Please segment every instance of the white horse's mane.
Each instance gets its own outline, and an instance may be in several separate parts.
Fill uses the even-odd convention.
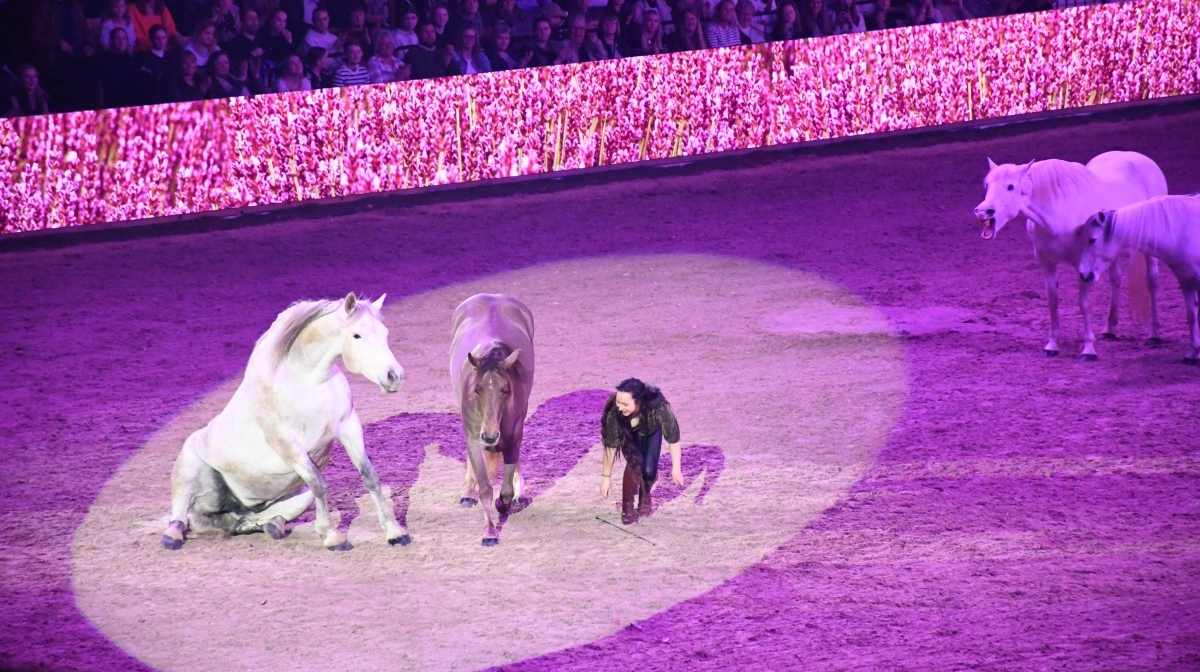
[[[1033,183],[1033,189],[1029,199],[1034,201],[1052,204],[1065,199],[1072,199],[1080,195],[1089,196],[1100,186],[1100,182],[1094,173],[1082,164],[1056,159],[1047,159],[1033,164],[1029,173]]]
[[[1189,221],[1183,211],[1192,209],[1200,213],[1200,192],[1192,194],[1162,196],[1131,204],[1115,210],[1113,214],[1113,227],[1121,229],[1122,235],[1134,248],[1139,249],[1148,241],[1157,239],[1161,233],[1173,238],[1177,233],[1171,229],[1173,224]]]

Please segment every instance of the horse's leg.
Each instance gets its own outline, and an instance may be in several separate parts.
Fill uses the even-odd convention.
[[[1146,279],[1150,305],[1150,335],[1145,344],[1152,346],[1158,346],[1162,344],[1157,299],[1157,291],[1159,287],[1159,260],[1155,257],[1147,256]]]
[[[299,517],[313,504],[315,498],[310,490],[306,488],[296,494],[273,504],[262,511],[244,516],[238,519],[231,533],[244,534],[262,531],[267,533],[272,538],[278,540],[287,536],[287,523]]]
[[[1191,343],[1190,351],[1183,360],[1184,364],[1196,365],[1200,364],[1200,282],[1185,284],[1183,290],[1187,315],[1187,320]]]
[[[464,481],[465,491],[464,495],[460,500],[460,505],[466,508],[471,508],[478,502],[478,487],[476,482],[475,473],[471,461],[466,459]]]
[[[499,543],[498,535],[494,522],[497,518],[497,513],[494,505],[492,484],[488,477],[488,468],[484,456],[485,451],[480,443],[472,439],[468,439],[467,443],[468,461],[475,474],[475,478],[479,489],[479,499],[483,509],[485,521],[485,532],[482,542],[484,546],[493,546]]]
[[[1081,279],[1079,283],[1079,305],[1083,320],[1084,332],[1084,342],[1080,359],[1084,361],[1095,361],[1099,358],[1095,350],[1095,338],[1090,317],[1090,290],[1092,284]]]
[[[352,410],[348,418],[341,422],[338,438],[359,473],[361,478],[376,506],[380,524],[390,545],[407,545],[411,540],[410,535],[398,522],[395,516],[393,502],[383,496],[378,475],[365,451],[361,422],[356,412]]]
[[[1116,340],[1116,330],[1118,322],[1119,312],[1119,296],[1121,279],[1119,266],[1116,262],[1110,265],[1108,273],[1110,282],[1110,308],[1108,317],[1106,330],[1101,334],[1101,338],[1105,340]]]
[[[1059,353],[1058,341],[1060,337],[1058,285],[1056,270],[1056,265],[1042,260],[1043,267],[1048,296],[1048,303],[1050,315],[1050,332],[1049,339],[1044,349],[1044,355],[1048,357],[1056,357]]]
[[[335,525],[331,525],[328,505],[326,500],[327,486],[325,478],[305,451],[295,447],[294,443],[281,439],[272,441],[276,451],[289,467],[305,482],[314,498],[315,506],[315,530],[322,538],[324,546],[331,550],[348,550],[352,548],[345,535]]]
[[[194,446],[204,429],[192,433],[185,442],[174,464],[172,471],[172,503],[171,514],[168,526],[161,539],[161,545],[171,550],[177,550],[181,548],[186,538],[187,525],[189,510],[199,490],[202,473],[206,466],[195,453]]]

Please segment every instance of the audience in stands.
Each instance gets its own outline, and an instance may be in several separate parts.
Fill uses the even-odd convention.
[[[718,0],[489,0],[0,0],[0,73],[0,113],[10,116],[296,91],[480,73],[836,35],[1100,3],[1111,0]]]

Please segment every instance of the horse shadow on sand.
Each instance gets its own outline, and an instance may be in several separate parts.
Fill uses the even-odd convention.
[[[502,528],[508,518],[536,505],[537,498],[574,469],[599,439],[601,413],[609,392],[602,390],[585,390],[559,396],[546,401],[526,420],[521,462],[525,482],[523,496],[528,502],[500,516],[498,528]],[[402,413],[364,428],[364,444],[383,484],[391,488],[398,521],[406,527],[410,501],[409,492],[416,483],[428,444],[437,444],[441,455],[466,465],[466,449],[460,417],[454,413]],[[665,448],[660,459],[659,476],[654,492],[654,510],[678,498],[687,486],[704,473],[704,482],[693,503],[702,506],[705,498],[724,470],[725,462],[723,451],[719,447],[707,445],[685,445],[682,449],[683,488],[676,485],[670,479],[670,457]],[[330,506],[341,511],[356,511],[355,499],[366,493],[360,477],[339,445],[335,447],[325,472]],[[308,522],[314,517],[311,509],[295,522]],[[456,499],[446,502],[447,507],[459,507]]]

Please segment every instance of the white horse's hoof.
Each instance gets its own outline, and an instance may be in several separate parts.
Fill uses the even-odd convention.
[[[1098,361],[1099,357],[1095,354],[1087,353],[1089,354],[1084,354],[1080,355],[1080,361],[1091,362]]]
[[[1159,347],[1164,343],[1160,337],[1151,337],[1145,340],[1145,345],[1151,347]]]
[[[287,536],[286,522],[281,516],[277,516],[265,524],[263,528],[266,533],[274,540],[280,540]]]
[[[170,535],[164,534],[161,538],[161,543],[164,548],[172,551],[181,549],[184,544],[184,540],[171,537]]]
[[[476,499],[468,497],[464,497],[460,499],[460,505],[464,508],[471,508],[477,503]]]
[[[1043,351],[1044,357],[1051,358],[1056,357],[1060,354],[1058,350],[1053,350],[1047,349]]]
[[[1101,335],[1101,339],[1107,341],[1116,341],[1117,337],[1114,333],[1110,332],[1103,332]]]
[[[499,544],[499,539],[495,537],[485,537],[482,541],[482,545],[486,547],[490,547],[495,546]]]
[[[1200,366],[1200,358],[1184,357],[1182,361],[1185,365]]]
[[[339,544],[332,546],[327,546],[326,549],[333,551],[348,551],[353,548],[352,544],[348,540]]]
[[[403,546],[407,546],[411,542],[411,538],[409,534],[404,534],[399,537],[388,540],[389,545],[393,546],[398,545]]]

